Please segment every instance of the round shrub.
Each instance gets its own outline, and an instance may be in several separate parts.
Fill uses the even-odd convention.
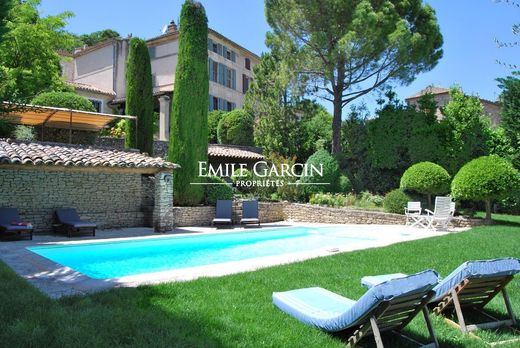
[[[250,114],[241,109],[237,109],[224,114],[218,124],[217,134],[219,143],[224,144],[228,144],[252,146],[253,144],[253,133],[254,119]]]
[[[348,177],[344,175],[341,175],[339,178],[338,189],[338,193],[347,193],[351,191],[352,189],[352,185]]]
[[[431,196],[434,195],[444,194],[450,191],[450,185],[451,177],[447,171],[443,167],[431,162],[421,162],[411,166],[406,170],[401,178],[400,185],[401,190],[411,191],[427,195],[429,207],[431,205]]]
[[[75,93],[71,92],[47,92],[38,95],[34,98],[31,103],[35,105],[55,107],[71,109],[85,111],[96,112],[96,110],[91,102],[86,98]]]
[[[215,110],[208,113],[208,142],[211,143],[218,143],[218,127],[219,123],[223,116],[224,116],[225,112],[220,110]]]
[[[411,199],[407,194],[400,189],[396,189],[387,193],[384,199],[383,206],[385,211],[391,213],[404,214],[405,208],[407,204]]]
[[[486,203],[486,221],[491,222],[491,203],[493,200],[505,198],[509,193],[519,188],[520,180],[520,174],[507,160],[495,155],[483,156],[473,160],[464,165],[455,176],[451,185],[452,195],[455,200],[482,201]]]
[[[206,185],[205,195],[206,199],[206,203],[211,204],[216,204],[217,200],[229,200],[233,199],[233,188],[222,179],[218,177],[208,177],[207,180],[208,185]]]
[[[300,180],[302,184],[302,192],[308,199],[313,193],[334,192],[338,192],[340,181],[340,174],[338,162],[327,150],[322,149],[317,151],[312,155],[310,156],[305,164],[308,169],[309,175],[303,175]],[[310,175],[312,166],[318,169],[323,168],[323,176],[314,174],[313,176]],[[312,184],[314,183],[329,183],[327,185]]]

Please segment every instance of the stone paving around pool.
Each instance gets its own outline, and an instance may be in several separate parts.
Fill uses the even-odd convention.
[[[250,271],[265,267],[295,262],[317,257],[328,256],[335,253],[389,245],[394,243],[443,235],[448,232],[436,232],[400,225],[354,225],[361,228],[369,228],[375,230],[384,235],[386,231],[394,231],[407,232],[407,236],[397,240],[383,239],[379,241],[371,241],[365,245],[359,245],[353,248],[346,245],[332,249],[311,251],[264,257],[232,262],[152,273],[136,275],[113,279],[93,279],[69,268],[53,262],[26,249],[33,246],[74,244],[108,240],[113,241],[140,238],[163,238],[168,235],[237,232],[245,228],[219,229],[207,227],[193,227],[177,228],[173,232],[165,234],[157,234],[150,228],[129,228],[113,230],[102,230],[96,232],[96,237],[86,236],[80,236],[69,239],[60,235],[35,235],[33,240],[0,242],[0,259],[10,267],[20,276],[51,298],[59,298],[65,296],[83,295],[106,290],[116,287],[130,287],[148,284],[154,284],[171,281],[182,281],[191,280],[204,276],[220,276],[236,273]],[[329,226],[331,225],[287,222],[283,223],[263,224],[264,227],[291,226]],[[343,225],[351,228],[353,225]],[[462,228],[452,232],[462,231]]]

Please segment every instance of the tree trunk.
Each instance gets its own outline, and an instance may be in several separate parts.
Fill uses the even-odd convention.
[[[341,132],[342,110],[342,100],[341,93],[335,93],[334,98],[333,106],[334,110],[333,110],[332,133],[332,148],[331,150],[332,154],[337,154],[342,151],[341,144]]]
[[[490,224],[492,223],[491,214],[491,200],[486,200],[485,203],[486,211],[485,222],[486,224]]]
[[[427,194],[427,199],[428,209],[432,210],[431,195],[432,194]]]

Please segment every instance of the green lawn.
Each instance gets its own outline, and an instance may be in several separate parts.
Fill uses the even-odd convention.
[[[520,257],[520,217],[494,217],[500,220],[496,225],[479,227],[467,232],[398,244],[387,247],[341,254],[294,264],[274,267],[253,272],[218,278],[207,278],[189,282],[113,290],[92,296],[50,300],[19,278],[0,262],[0,347],[70,347],[74,346],[105,347],[113,346],[154,347],[255,347],[262,346],[285,347],[340,347],[344,345],[339,337],[330,335],[304,325],[281,312],[271,304],[271,292],[304,287],[320,286],[354,299],[358,298],[366,291],[359,283],[361,276],[397,272],[410,273],[432,268],[445,276],[465,260],[501,257]],[[442,347],[485,347],[479,341],[464,336],[444,323],[439,317],[433,317],[434,327]],[[508,287],[516,316],[520,319],[520,275]],[[407,332],[419,339],[427,337],[422,318],[417,318],[408,327]],[[509,333],[484,332],[480,335],[489,340],[497,340],[509,337]],[[392,346],[406,346],[406,342],[391,335],[384,335],[384,340]],[[491,310],[505,313],[501,299],[497,297],[489,306]],[[362,341],[362,346],[374,346],[370,338]]]

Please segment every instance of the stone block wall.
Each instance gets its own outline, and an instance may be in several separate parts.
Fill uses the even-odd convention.
[[[322,223],[345,224],[405,224],[405,216],[403,215],[371,211],[356,210],[347,208],[334,208],[316,205],[291,203],[284,206],[285,219],[299,222]]]
[[[20,170],[0,169],[0,207],[14,207],[19,210],[22,220],[30,222],[34,225],[36,232],[46,232],[51,231],[54,220],[54,213],[57,208],[71,207],[76,209],[82,218],[96,221],[99,229],[144,226],[145,222],[142,206],[146,188],[143,187],[141,174],[113,173],[77,172],[68,171],[62,172],[35,170]]]

